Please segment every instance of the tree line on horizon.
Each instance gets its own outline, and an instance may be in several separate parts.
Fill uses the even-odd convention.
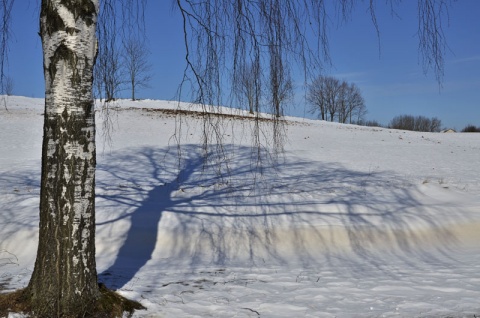
[[[435,117],[429,118],[419,115],[420,116],[406,115],[398,115],[391,120],[388,125],[384,125],[375,120],[368,120],[355,123],[362,126],[377,127],[393,129],[405,130],[423,132],[439,132],[449,130],[444,127],[442,128],[441,120]],[[460,132],[464,133],[475,132],[480,132],[480,126],[476,126],[471,124],[467,124]]]
[[[306,99],[310,106],[309,113],[317,115],[320,120],[342,123],[357,124],[357,125],[423,132],[440,132],[442,129],[442,123],[440,119],[436,117],[429,118],[425,116],[419,115],[415,116],[406,114],[396,116],[390,120],[389,125],[383,125],[375,120],[366,120],[365,117],[367,110],[365,102],[360,89],[356,84],[341,80],[332,76],[322,75],[318,75],[308,86]],[[461,130],[461,132],[480,132],[480,127],[470,124]]]

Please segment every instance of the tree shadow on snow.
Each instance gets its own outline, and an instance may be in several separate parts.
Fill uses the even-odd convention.
[[[160,176],[167,171],[162,163],[162,156],[151,149],[142,149],[137,155],[147,161],[147,165],[142,165],[131,158],[122,158],[133,164],[135,172],[122,169],[123,165],[119,162],[118,170],[112,165],[107,164],[99,168],[109,175],[114,177],[116,182],[124,182],[119,184],[120,194],[101,194],[96,196],[106,200],[122,205],[133,206],[134,210],[115,219],[104,222],[96,222],[98,226],[118,221],[125,218],[129,218],[131,224],[124,241],[117,255],[114,263],[99,275],[104,278],[116,272],[114,288],[122,287],[132,279],[135,274],[150,260],[157,244],[158,236],[158,226],[164,212],[173,209],[178,202],[172,199],[172,194],[179,189],[180,178],[189,178],[191,173],[200,168],[203,162],[201,156],[189,161],[176,179],[169,178],[168,173],[163,180]],[[141,176],[143,168],[150,171],[150,177],[156,181],[149,191],[137,183],[148,176]],[[136,196],[141,196],[141,202],[131,202],[136,200]],[[147,188],[151,185],[143,183]],[[118,276],[118,272],[123,273]]]
[[[338,164],[303,161],[293,158],[282,163],[275,169],[267,167],[262,176],[255,174],[255,161],[251,160],[251,148],[226,149],[230,160],[228,177],[217,174],[217,164],[209,165],[204,162],[201,149],[194,146],[184,146],[183,161],[178,165],[176,149],[137,148],[128,153],[115,153],[107,157],[98,165],[97,190],[97,239],[111,240],[113,246],[121,245],[116,255],[114,250],[105,250],[105,256],[111,255],[115,260],[99,277],[113,288],[123,288],[145,265],[148,276],[148,266],[167,268],[193,269],[204,266],[261,266],[266,263],[277,265],[298,265],[311,268],[326,263],[331,266],[339,266],[359,276],[367,269],[383,270],[386,261],[375,251],[383,245],[396,259],[416,267],[419,260],[427,262],[440,262],[440,256],[448,256],[449,249],[457,242],[454,234],[442,226],[446,216],[436,219],[445,207],[419,202],[414,187],[409,187],[386,172],[360,172],[347,169]],[[121,222],[125,229],[123,238],[111,235]],[[427,242],[435,242],[435,250],[423,248]],[[418,224],[434,231],[418,231]],[[459,216],[451,212],[447,216],[453,220]]]

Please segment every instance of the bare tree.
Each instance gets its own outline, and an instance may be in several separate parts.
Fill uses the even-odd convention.
[[[148,88],[151,78],[151,74],[150,74],[152,66],[148,61],[149,52],[145,42],[133,37],[130,37],[124,41],[123,59],[126,70],[128,81],[131,91],[131,99],[136,100],[136,93],[139,88]]]
[[[432,117],[434,118],[431,118],[430,130],[428,131],[435,132],[440,132],[442,128],[441,120],[436,117]]]
[[[107,102],[115,100],[122,88],[122,86],[125,82],[125,77],[120,59],[120,53],[114,44],[108,47],[106,46],[99,50],[97,61],[95,65],[95,77],[96,96],[102,100],[103,99]]]
[[[366,114],[366,109],[364,100],[358,87],[354,83],[349,84],[345,81],[341,81],[331,76],[317,76],[308,87],[307,100],[311,105],[311,113],[313,114],[319,111],[321,120],[326,120],[327,112],[330,116],[330,121],[334,121],[336,117],[340,123],[352,122],[353,116],[357,115],[357,121]]]
[[[311,104],[310,113],[314,114],[318,112],[320,120],[326,120],[327,116],[327,101],[325,80],[325,76],[317,76],[309,86],[308,85],[307,100]]]
[[[269,87],[271,96],[272,110],[276,118],[283,116],[283,107],[284,103],[292,98],[293,94],[293,86],[291,77],[288,69],[283,66],[281,59],[276,53],[272,53],[270,67],[270,77],[269,81],[270,85]]]
[[[347,121],[349,110],[349,96],[350,98],[349,86],[346,81],[342,81],[340,84],[338,92],[337,103],[337,108],[336,106],[337,114],[337,118],[339,123],[344,123]]]
[[[250,114],[254,114],[259,108],[261,96],[261,92],[260,71],[258,63],[252,63],[250,64],[242,65],[240,69],[236,72],[234,76],[238,76],[239,78],[233,81],[234,85],[233,87],[238,99],[239,99],[240,103],[244,103],[245,98],[247,100],[248,109]]]
[[[341,96],[341,82],[337,79],[333,77],[327,77],[325,80],[325,84],[327,100],[327,110],[330,116],[330,121],[334,121],[335,116],[339,109],[340,105],[339,101]]]
[[[9,96],[13,95],[14,83],[14,81],[12,77],[10,76],[6,76],[5,81],[5,88],[4,90],[6,95]]]
[[[42,316],[52,313],[57,317],[75,315],[87,311],[99,294],[95,261],[95,211],[94,207],[95,177],[95,118],[93,108],[92,88],[93,70],[97,50],[95,33],[98,5],[98,1],[85,1],[81,7],[76,1],[61,1],[42,1],[40,16],[40,33],[43,47],[46,91],[45,105],[40,206],[40,232],[38,252],[34,270],[25,294],[30,300],[37,315]]]
[[[269,69],[269,90],[271,95],[272,111],[277,118],[283,115],[282,106],[283,102],[292,96],[293,87],[288,65],[287,66],[288,60],[285,55],[286,37],[286,32],[282,26],[282,20],[287,12],[284,12],[281,5],[275,6],[269,6],[264,2],[260,10],[264,10],[261,14],[268,14],[270,19],[272,20],[266,27],[266,37],[270,62]]]
[[[330,121],[333,121],[337,113],[341,111],[343,97],[342,95],[344,91],[342,87],[343,84],[337,79],[331,76],[325,76],[321,75],[316,77],[310,85],[309,83],[307,99],[310,103],[312,107],[311,110],[312,113],[320,112],[321,119],[326,121],[329,116]]]
[[[366,111],[365,101],[362,95],[360,90],[354,83],[350,83],[345,85],[345,91],[344,95],[345,97],[345,101],[344,113],[342,117],[342,123],[346,123],[348,119],[349,123],[353,123],[353,118],[356,114],[357,121],[362,117],[365,115]]]
[[[94,80],[97,98],[103,99],[107,102],[114,100],[120,91],[122,86],[125,82],[125,76],[120,57],[121,48],[119,45],[119,38],[122,34],[121,27],[117,25],[117,19],[111,17],[118,15],[116,6],[108,1],[101,3],[99,10],[99,17],[97,25],[97,34],[99,43],[103,43],[98,48],[98,52],[94,70]]]
[[[95,170],[96,166],[95,117],[93,97],[93,71],[98,48],[96,33],[99,0],[82,1],[74,0],[42,0],[40,10],[40,33],[43,51],[45,86],[45,101],[40,203],[39,243],[35,265],[29,284],[16,301],[26,303],[26,308],[39,317],[80,317],[93,315],[92,311],[99,311],[103,314],[120,315],[123,311],[120,298],[110,297],[110,305],[106,308],[99,305],[103,296],[98,284],[95,259]],[[120,312],[110,313],[115,305],[120,306]]]
[[[10,28],[11,14],[13,6],[15,0],[1,0],[0,3],[0,66],[0,94],[5,94],[6,92],[7,79],[6,77],[5,70],[8,59],[8,48],[9,40],[11,33]]]
[[[352,119],[350,123],[360,123],[365,121],[365,117],[368,112],[366,107],[365,103],[361,103],[357,109],[352,113]],[[377,126],[381,126],[378,124],[377,122]]]

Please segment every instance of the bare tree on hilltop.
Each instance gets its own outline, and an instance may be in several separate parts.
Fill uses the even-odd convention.
[[[245,104],[245,99],[248,106],[249,113],[253,115],[254,113],[259,111],[260,104],[262,96],[261,82],[260,73],[260,67],[259,63],[252,63],[241,66],[243,67],[235,73],[238,78],[233,81],[234,85],[233,88],[236,95],[240,103],[241,104]]]
[[[116,99],[125,82],[125,73],[120,59],[121,51],[120,43],[121,41],[121,27],[117,23],[117,19],[108,18],[119,14],[117,8],[105,2],[100,8],[98,13],[99,17],[96,30],[99,43],[98,50],[94,71],[95,94],[97,98],[104,99],[107,103]]]
[[[136,92],[141,88],[148,88],[151,77],[150,73],[152,66],[148,61],[149,53],[145,41],[139,40],[138,38],[130,37],[125,40],[123,46],[124,47],[123,54],[123,61],[126,69],[127,79],[131,92],[131,100],[136,101]]]
[[[365,102],[358,87],[354,84],[339,80],[331,76],[318,76],[308,85],[307,100],[311,106],[310,111],[312,114],[319,113],[319,119],[326,120],[329,113],[331,122],[337,117],[338,123],[350,123],[362,121],[366,111]]]
[[[25,289],[12,294],[0,296],[0,314],[13,310],[33,313],[38,317],[93,317],[121,316],[127,302],[116,295],[108,294],[98,285],[95,258],[95,180],[96,158],[94,102],[92,95],[94,71],[97,54],[109,42],[101,38],[97,46],[97,26],[111,18],[124,29],[142,27],[143,10],[146,0],[41,0],[39,17],[43,54],[45,85],[45,106],[41,177],[39,240],[36,262],[29,284]],[[191,82],[195,91],[195,101],[205,105],[223,105],[226,85],[235,83],[240,77],[235,75],[246,65],[254,63],[263,71],[253,75],[255,87],[267,78],[276,83],[265,83],[273,87],[258,108],[270,109],[277,124],[283,94],[282,85],[289,82],[290,67],[297,64],[307,77],[313,72],[318,73],[324,60],[329,61],[327,31],[329,17],[336,15],[347,20],[355,5],[364,1],[340,0],[337,13],[327,12],[325,1],[293,0],[196,1],[174,0],[174,4],[182,18],[186,52],[184,83]],[[449,0],[418,0],[420,48],[424,57],[425,66],[433,68],[439,78],[443,73],[443,55],[445,46],[440,16]],[[0,0],[0,82],[3,89],[6,57],[13,0]],[[215,122],[207,121],[203,133],[205,142],[221,150],[222,136]],[[120,10],[121,14],[98,16],[100,7]],[[366,4],[376,26],[375,10],[376,1],[372,0]],[[257,129],[255,143],[263,142]],[[273,143],[281,141],[274,132]],[[391,4],[396,5],[398,1],[391,0]]]

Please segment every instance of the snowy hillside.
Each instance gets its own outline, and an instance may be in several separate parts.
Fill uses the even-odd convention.
[[[177,108],[177,103],[161,101],[119,101],[110,115],[111,139],[105,137],[100,110],[97,121],[97,264],[100,281],[129,297],[140,301],[149,310],[136,312],[135,317],[472,317],[480,315],[480,134],[418,133],[290,118],[285,127],[288,136],[284,154],[275,170],[267,165],[262,176],[252,173],[257,161],[252,160],[251,121],[230,117],[223,133],[230,174],[226,177],[218,176],[216,166],[204,166],[199,135],[202,123],[198,116],[184,116],[180,125],[175,114],[160,110]],[[37,244],[43,100],[9,96],[6,109],[0,107],[0,289],[11,290],[26,286],[33,269]],[[179,137],[182,141],[182,162],[177,161]]]

